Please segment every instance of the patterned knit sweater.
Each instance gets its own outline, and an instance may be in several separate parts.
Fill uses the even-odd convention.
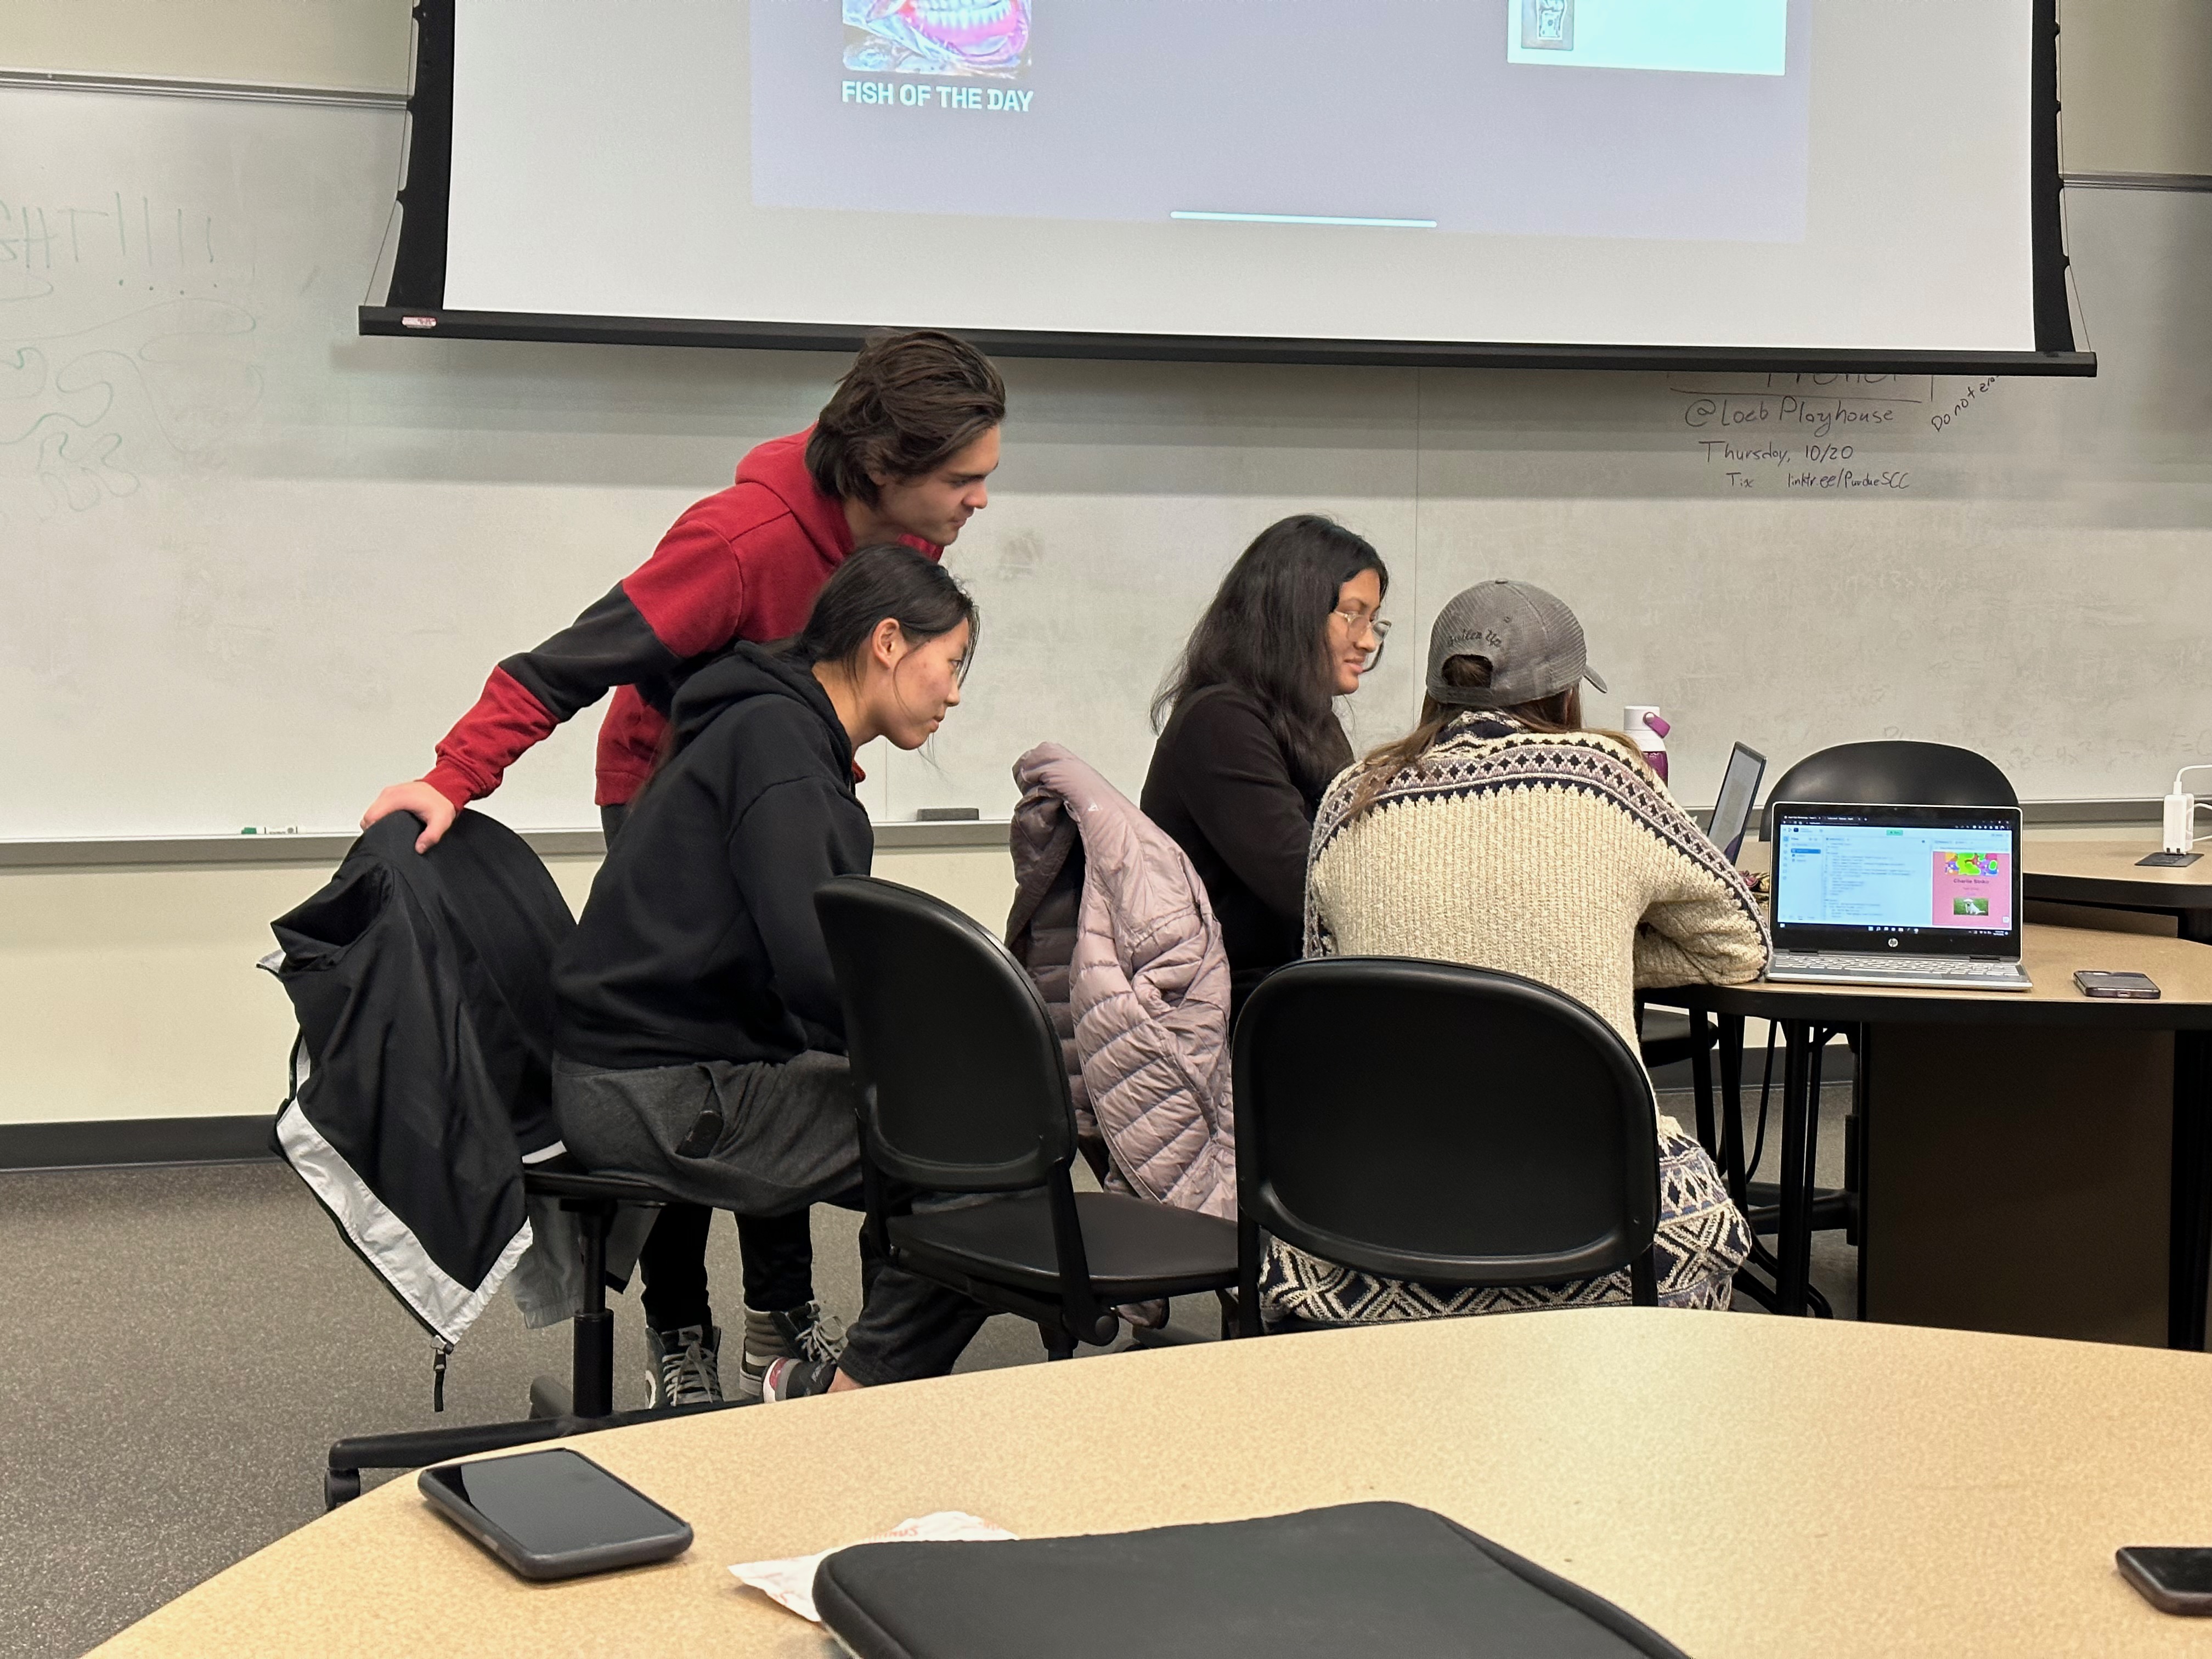
[[[1636,1047],[1635,988],[1751,981],[1765,969],[1770,945],[1765,923],[1742,878],[1625,743],[1592,732],[1547,735],[1523,730],[1511,717],[1485,709],[1456,716],[1428,751],[1384,784],[1368,812],[1350,819],[1361,769],[1340,775],[1319,808],[1310,855],[1306,903],[1306,955],[1406,955],[1509,971],[1559,989],[1588,1005]]]

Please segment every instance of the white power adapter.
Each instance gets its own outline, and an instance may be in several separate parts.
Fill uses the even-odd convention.
[[[2194,827],[2194,816],[2199,804],[2197,797],[2182,791],[2182,780],[2190,771],[2212,771],[2212,765],[2185,766],[2177,772],[2171,792],[2163,799],[2163,849],[2171,854],[2185,854],[2191,852],[2197,837]]]
[[[2163,803],[2163,848],[2167,853],[2184,854],[2191,852],[2194,837],[2194,813],[2197,803],[2194,795],[2177,793],[2166,795]]]

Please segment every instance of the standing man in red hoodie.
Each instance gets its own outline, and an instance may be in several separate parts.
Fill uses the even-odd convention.
[[[496,789],[507,767],[561,723],[615,689],[598,743],[596,799],[610,838],[653,769],[674,690],[700,661],[740,641],[764,643],[798,634],[828,576],[858,547],[896,540],[936,558],[988,500],[986,480],[998,465],[1005,386],[990,362],[963,340],[933,330],[871,337],[810,429],[762,443],[739,462],[734,484],[692,506],[666,532],[649,559],[556,635],[495,666],[477,702],[436,747],[436,765],[422,779],[384,788],[362,817],[363,828],[394,811],[411,811],[425,823],[416,850],[434,846],[462,808]],[[641,1256],[653,1404],[687,1404],[723,1398],[704,1260],[710,1210],[674,1204],[663,1208]],[[805,1212],[771,1220],[739,1217],[747,1305],[738,1395],[756,1398],[771,1359],[834,1358],[839,1337],[813,1298],[809,1226]]]

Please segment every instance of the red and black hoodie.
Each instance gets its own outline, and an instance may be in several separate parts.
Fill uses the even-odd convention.
[[[810,428],[756,447],[738,465],[735,484],[692,506],[669,529],[648,560],[564,629],[537,647],[499,663],[477,702],[436,747],[437,763],[425,779],[459,806],[494,792],[509,765],[568,718],[618,687],[597,744],[598,805],[627,805],[651,773],[675,690],[695,665],[737,641],[769,642],[799,633],[823,584],[854,547],[842,501],[821,492],[804,464]],[[935,559],[942,548],[909,537],[905,542]]]

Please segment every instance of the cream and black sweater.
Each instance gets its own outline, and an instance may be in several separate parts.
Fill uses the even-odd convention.
[[[1406,955],[1508,971],[1559,989],[1591,1007],[1636,1046],[1635,988],[1751,981],[1765,970],[1770,942],[1747,884],[1632,749],[1601,733],[1540,734],[1493,711],[1470,711],[1454,719],[1429,751],[1385,782],[1368,811],[1351,818],[1361,769],[1340,774],[1321,804],[1311,847],[1306,900],[1306,955]]]

